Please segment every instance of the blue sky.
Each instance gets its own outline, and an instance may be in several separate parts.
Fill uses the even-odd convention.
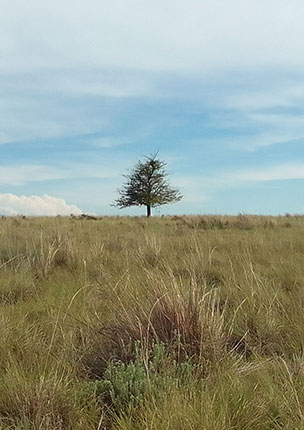
[[[212,213],[302,213],[304,208],[303,189],[304,183],[304,27],[302,22],[304,3],[300,0],[204,0],[156,0],[152,2],[147,0],[64,0],[1,0],[0,33],[0,213],[47,214],[89,212],[100,214],[144,214],[144,208],[131,208],[120,211],[111,205],[123,180],[122,175],[146,154],[159,150],[160,157],[166,161],[171,183],[180,188],[185,197],[179,204],[158,208],[155,214]]]

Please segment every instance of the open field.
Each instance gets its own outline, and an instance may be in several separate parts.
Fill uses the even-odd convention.
[[[265,217],[241,215],[237,217],[167,217],[150,219],[138,218],[106,218],[95,220],[63,218],[4,218],[0,220],[1,243],[0,250],[0,429],[51,430],[69,429],[164,430],[202,430],[304,429],[304,216]]]

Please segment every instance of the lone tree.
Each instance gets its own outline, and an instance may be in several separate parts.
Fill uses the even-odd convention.
[[[177,189],[170,187],[167,178],[167,174],[165,170],[166,163],[158,159],[157,153],[145,157],[145,161],[138,161],[129,175],[124,175],[126,181],[118,191],[119,196],[113,204],[121,209],[131,206],[146,206],[148,218],[151,214],[151,208],[180,201],[183,197]]]

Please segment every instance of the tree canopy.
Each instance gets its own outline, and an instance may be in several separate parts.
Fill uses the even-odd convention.
[[[147,210],[147,216],[151,216],[151,208],[180,201],[183,197],[179,190],[170,186],[167,177],[168,176],[165,170],[166,163],[157,158],[157,153],[145,157],[145,161],[138,161],[132,170],[129,175],[124,175],[126,181],[118,191],[119,197],[115,200],[114,205],[120,208],[125,208],[131,206],[146,206]]]

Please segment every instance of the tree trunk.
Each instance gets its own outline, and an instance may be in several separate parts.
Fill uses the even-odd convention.
[[[147,217],[150,217],[151,215],[151,206],[149,205],[145,206],[147,207]]]

